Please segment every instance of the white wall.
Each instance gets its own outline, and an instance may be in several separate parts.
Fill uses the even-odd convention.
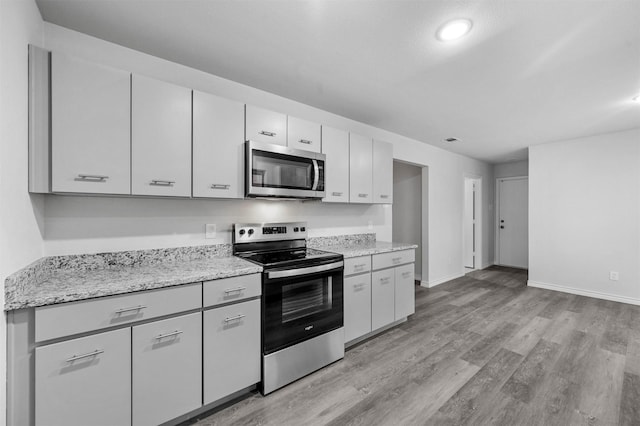
[[[416,280],[422,280],[422,264],[421,260],[423,255],[422,242],[422,168],[412,165],[396,161],[393,162],[393,199],[392,214],[393,218],[392,229],[393,241],[399,242],[410,243],[418,245],[415,254],[416,259],[415,268]]]
[[[529,284],[614,300],[640,304],[640,129],[529,147]],[[619,271],[620,281],[609,281],[609,271]]]
[[[223,232],[220,236],[222,241],[228,241],[228,230],[231,223],[246,220],[257,220],[265,210],[268,218],[281,219],[308,220],[312,236],[345,233],[367,232],[370,221],[379,240],[390,240],[392,231],[391,208],[386,206],[325,205],[321,203],[234,201],[165,200],[113,198],[109,199],[49,196],[46,200],[45,254],[85,252],[210,243],[215,241],[203,239],[203,223],[216,223]],[[394,145],[394,158],[429,167],[429,203],[432,210],[429,215],[429,245],[433,248],[428,267],[429,276],[422,279],[434,283],[461,275],[462,255],[461,236],[463,173],[471,173],[484,176],[484,207],[490,210],[493,191],[489,184],[493,178],[491,166],[402,136],[227,80],[135,51],[51,24],[45,23],[45,48],[69,54],[244,102],[254,104],[389,142]],[[493,235],[493,222],[485,220],[483,224],[484,235]],[[484,253],[493,253],[493,241],[486,237]],[[482,264],[490,264],[492,260],[485,257]],[[483,217],[493,217],[487,213]]]
[[[528,176],[529,172],[528,171],[529,164],[528,160],[504,163],[494,165],[494,173],[495,179],[501,178],[523,176]]]
[[[29,43],[42,44],[43,32],[43,22],[34,1],[28,0],[0,0],[0,303],[4,307],[4,281],[7,276],[42,256],[43,251],[42,247],[43,199],[39,196],[29,196],[27,189],[27,176],[28,100],[27,96],[28,54],[27,47]],[[2,315],[0,326],[0,382],[5,384],[6,372],[6,316]],[[0,424],[4,424],[6,416],[6,386],[0,386]]]

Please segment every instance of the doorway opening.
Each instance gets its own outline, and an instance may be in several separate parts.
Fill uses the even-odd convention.
[[[428,278],[428,265],[427,232],[428,228],[427,215],[428,209],[427,205],[428,201],[427,193],[428,183],[428,168],[394,160],[393,175],[392,235],[393,241],[405,243],[414,244],[418,246],[415,252],[416,257],[415,268],[415,280],[421,283]]]
[[[463,223],[463,269],[465,274],[477,269],[482,269],[482,221],[481,217],[482,213],[482,207],[481,203],[482,197],[482,177],[471,175],[464,175],[464,184]]]

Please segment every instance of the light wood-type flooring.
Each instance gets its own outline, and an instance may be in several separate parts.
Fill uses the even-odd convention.
[[[199,420],[198,425],[564,425],[640,425],[640,306],[636,306],[526,287],[526,271],[492,266],[430,289],[416,287],[416,312],[407,322],[348,350],[344,359],[264,397],[254,393]]]

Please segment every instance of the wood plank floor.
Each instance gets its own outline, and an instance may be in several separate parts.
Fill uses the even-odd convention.
[[[405,323],[348,350],[344,359],[265,397],[256,392],[197,421],[198,425],[543,425],[640,425],[640,307],[526,287],[526,271],[492,266],[430,289],[416,287],[416,313]]]

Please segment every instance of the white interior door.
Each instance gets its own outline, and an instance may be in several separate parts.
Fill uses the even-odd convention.
[[[498,216],[498,264],[508,266],[523,268],[528,268],[528,177],[520,178],[498,179],[498,193],[499,197]]]
[[[468,268],[475,268],[475,188],[475,183],[473,179],[465,178],[465,189],[464,212],[464,224],[463,228],[464,236],[464,266]]]

